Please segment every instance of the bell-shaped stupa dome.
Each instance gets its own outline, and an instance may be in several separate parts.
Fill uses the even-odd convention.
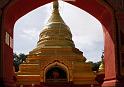
[[[72,40],[72,36],[71,32],[69,28],[65,23],[60,15],[59,10],[59,6],[58,1],[54,1],[53,4],[53,10],[52,14],[47,23],[43,28],[43,30],[40,34],[39,36],[39,40],[37,44],[37,48],[71,48],[75,47],[75,46]]]

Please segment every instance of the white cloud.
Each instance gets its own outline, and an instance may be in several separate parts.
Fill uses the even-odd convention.
[[[26,34],[28,38],[35,38],[38,34],[39,36],[39,32],[35,30],[37,29],[36,28],[32,28],[30,29],[24,29],[23,32],[25,36]]]
[[[78,48],[85,53],[84,54],[88,60],[96,61],[100,60],[100,58],[103,48],[103,34],[101,25],[98,20],[97,20],[92,16],[86,12],[76,7],[64,2],[60,1],[60,13],[63,19],[68,26],[69,26],[71,31],[73,35],[73,39],[77,48]],[[14,46],[14,51],[18,53],[20,52],[27,53],[33,49],[36,45],[39,37],[39,34],[42,30],[42,28],[46,23],[51,14],[51,10],[52,10],[51,4],[47,4],[47,5],[40,7],[32,12],[31,12],[18,20],[15,25]]]

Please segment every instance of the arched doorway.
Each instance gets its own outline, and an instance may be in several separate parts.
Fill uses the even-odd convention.
[[[68,81],[67,74],[66,70],[65,70],[61,67],[57,65],[56,65],[54,66],[53,66],[49,69],[46,71],[45,76],[45,83],[67,83]]]
[[[70,81],[70,73],[68,67],[62,63],[57,60],[54,61],[46,66],[45,68],[44,66],[44,81],[42,82],[47,83],[69,83]]]
[[[108,85],[115,85],[116,81],[117,83],[119,73],[118,68],[119,70],[119,66],[117,63],[117,59],[116,39],[116,35],[115,33],[116,31],[114,23],[113,14],[111,8],[105,3],[103,1],[93,0],[88,1],[84,0],[77,0],[75,1],[70,3],[88,12],[99,20],[104,27],[105,43],[105,83],[103,83],[107,86]],[[13,27],[16,21],[17,20],[22,16],[29,12],[30,11],[40,6],[52,1],[53,0],[46,0],[48,1],[40,0],[36,0],[38,1],[34,3],[32,0],[32,2],[27,0],[23,1],[21,0],[18,0],[14,1],[10,1],[6,8],[4,10],[3,22],[1,34],[2,41],[1,43],[2,51],[1,56],[2,54],[2,60],[3,66],[2,64],[3,71],[2,69],[3,73],[2,74],[5,85],[8,85],[13,82],[13,74],[14,76],[12,65],[13,67],[13,57],[12,59],[13,51],[12,47],[13,35]],[[25,3],[27,5],[22,5]],[[89,3],[93,3],[91,4],[89,6]],[[11,68],[8,68],[9,67]]]

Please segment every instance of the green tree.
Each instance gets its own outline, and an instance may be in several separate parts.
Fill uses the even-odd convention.
[[[90,63],[92,67],[92,71],[98,71],[99,69],[99,67],[101,63],[101,61],[96,62],[88,61],[88,63]]]
[[[24,60],[26,62],[27,55],[26,55],[22,53],[19,54],[20,64],[23,63]]]
[[[96,62],[92,64],[92,70],[94,71],[98,71],[99,69],[99,67],[101,63],[101,61],[97,62]]]
[[[13,57],[14,59],[13,63],[15,70],[15,72],[19,71],[19,64],[20,64],[18,55],[15,53],[13,53]]]
[[[13,53],[13,57],[14,59],[13,64],[15,68],[15,72],[18,72],[19,70],[19,65],[23,63],[24,60],[26,62],[27,55],[26,55],[22,53],[21,52],[18,56],[16,53]]]

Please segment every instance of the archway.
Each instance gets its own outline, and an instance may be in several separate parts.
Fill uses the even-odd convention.
[[[68,81],[67,74],[67,72],[61,67],[57,65],[56,65],[54,66],[53,66],[49,69],[46,71],[45,76],[45,82],[48,83],[63,83]]]
[[[48,83],[48,82],[52,83],[53,82],[64,83],[68,83],[70,81],[69,76],[70,76],[69,71],[67,66],[56,60],[57,61],[53,61],[53,63],[48,64],[44,69],[44,83]]]
[[[104,85],[115,85],[116,82],[118,78],[116,77],[120,74],[118,74],[118,70],[119,66],[117,64],[116,47],[116,36],[115,32],[116,32],[114,24],[113,14],[112,11],[108,5],[102,1],[94,0],[87,1],[85,0],[84,1],[80,0],[77,0],[73,2],[68,2],[88,12],[99,20],[104,27],[105,43],[105,81]],[[52,1],[52,0],[43,1],[39,0],[36,0],[38,1],[34,3],[32,0],[32,2],[27,0],[23,1],[21,0],[17,0],[15,1],[11,1],[9,5],[8,5],[4,11],[3,23],[2,30],[2,45],[1,43],[2,49],[2,60],[3,64],[4,64],[2,68],[3,68],[3,79],[5,84],[8,85],[13,82],[13,75],[14,75],[12,67],[13,65],[12,61],[13,61],[12,55],[13,53],[12,45],[13,37],[13,27],[16,21],[17,20],[22,16],[29,12],[30,11],[40,6]],[[26,5],[24,6],[23,4],[25,3]],[[92,3],[90,6],[89,3]],[[10,67],[9,69],[7,68]],[[19,9],[21,10],[18,10]],[[114,67],[111,67],[112,66]]]

